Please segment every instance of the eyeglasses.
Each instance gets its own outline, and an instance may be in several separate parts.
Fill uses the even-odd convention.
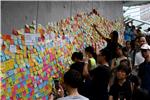
[[[145,49],[141,49],[141,52],[147,52],[149,50]]]

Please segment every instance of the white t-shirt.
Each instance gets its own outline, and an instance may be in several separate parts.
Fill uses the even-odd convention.
[[[81,95],[77,95],[79,96],[68,96],[57,99],[58,100],[89,100],[89,99]]]
[[[144,59],[141,53],[142,52],[137,52],[135,56],[135,64],[133,65],[137,66],[141,64],[143,61],[144,63]]]

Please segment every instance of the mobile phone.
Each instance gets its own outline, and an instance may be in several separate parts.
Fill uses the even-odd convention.
[[[54,80],[55,88],[57,90],[59,90],[59,84],[60,86],[59,80]]]

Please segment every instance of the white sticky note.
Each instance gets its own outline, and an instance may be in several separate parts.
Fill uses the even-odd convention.
[[[16,53],[16,46],[14,45],[10,45],[10,52],[15,53]]]

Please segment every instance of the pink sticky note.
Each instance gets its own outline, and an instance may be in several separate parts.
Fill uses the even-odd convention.
[[[42,80],[48,80],[48,77],[46,76],[42,78],[44,79]]]
[[[43,99],[41,100],[46,100],[46,96],[45,96],[41,98]]]
[[[6,96],[2,95],[1,98],[1,100],[6,100]]]

